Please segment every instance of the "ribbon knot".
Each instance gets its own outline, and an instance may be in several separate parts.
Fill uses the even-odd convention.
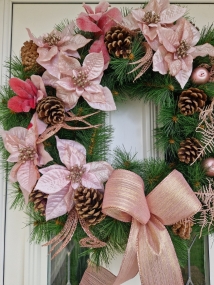
[[[127,246],[118,276],[113,278],[113,282],[109,283],[110,277],[112,281],[112,275],[109,271],[109,276],[104,283],[94,282],[90,284],[90,274],[86,272],[88,285],[102,284],[109,285],[119,285],[134,277],[139,272],[142,284],[147,285],[182,285],[183,283],[180,267],[177,258],[171,239],[165,226],[173,224],[181,220],[192,216],[201,209],[201,204],[185,179],[181,173],[176,170],[174,170],[152,190],[149,195],[145,196],[144,191],[144,183],[140,176],[132,172],[125,170],[114,170],[106,185],[103,203],[103,213],[123,222],[132,222]]]

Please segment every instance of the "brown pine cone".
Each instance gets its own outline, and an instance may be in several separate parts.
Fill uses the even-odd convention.
[[[186,220],[182,220],[176,223],[172,226],[172,230],[174,234],[179,236],[180,238],[185,239],[190,239],[190,236],[192,231],[192,227],[194,224],[192,220],[190,219],[184,219]]]
[[[65,113],[64,106],[63,102],[59,98],[52,96],[47,96],[38,102],[38,104],[36,108],[36,111],[38,114],[39,119],[46,123],[46,124],[55,125],[64,121]]]
[[[29,196],[29,202],[32,202],[34,205],[34,209],[35,211],[39,211],[44,217],[45,213],[46,207],[47,202],[48,194],[46,194],[38,190],[35,190],[31,192]]]
[[[178,151],[178,156],[180,161],[185,163],[188,164],[194,162],[194,161],[198,156],[199,152],[199,148],[201,148],[201,144],[200,143],[197,139],[192,137],[193,138],[188,138],[180,143],[180,147]]]
[[[131,52],[132,38],[131,34],[124,28],[119,26],[114,26],[116,27],[113,27],[106,33],[104,41],[106,46],[109,53],[113,54],[117,57],[129,58],[128,57]]]
[[[191,115],[203,108],[207,99],[207,95],[204,92],[204,91],[197,88],[192,88],[192,87],[187,90],[184,90],[181,94],[179,98],[178,105],[179,108],[181,113],[186,116]]]
[[[40,74],[44,72],[45,70],[42,66],[37,63],[36,60],[37,59],[39,55],[37,52],[37,50],[38,46],[31,40],[24,42],[24,43],[21,49],[21,55],[22,63],[24,67],[24,71],[28,71],[33,70],[36,72],[34,73]]]
[[[92,188],[79,187],[76,191],[74,197],[76,210],[80,218],[84,219],[89,225],[94,225],[102,221],[105,217],[105,215],[100,211],[102,210],[103,194],[97,190]]]

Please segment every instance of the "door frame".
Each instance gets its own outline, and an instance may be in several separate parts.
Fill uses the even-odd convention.
[[[74,2],[70,0],[62,0],[64,1],[56,0],[0,0],[0,41],[1,45],[0,62],[0,87],[4,84],[8,75],[4,63],[6,59],[10,58],[11,52],[11,35],[12,27],[13,5],[16,4],[23,4],[40,3],[45,4],[58,3],[62,4],[65,3],[69,4]],[[48,270],[47,253],[47,249],[40,246],[42,245],[31,244],[28,242],[25,246],[25,268],[24,281],[23,285],[27,284],[34,285],[47,285],[47,274]],[[6,219],[7,211],[6,205],[7,203],[7,184],[4,173],[0,172],[0,247],[0,284],[4,284],[4,280],[5,238]],[[189,1],[181,0],[170,0],[171,3],[196,4],[199,3],[207,4],[214,3],[214,0],[207,0],[204,2],[200,0]],[[211,269],[211,264],[214,265],[214,246],[212,246],[214,241],[211,236],[209,244],[209,251],[210,267]],[[118,3],[124,4],[132,1],[119,0],[115,1],[108,1],[113,4]],[[210,269],[210,280],[212,285],[214,285],[214,272]],[[81,2],[90,3],[96,3],[99,1],[87,1],[89,0],[82,1],[76,0],[75,3],[83,3]],[[152,109],[150,113],[155,120],[156,113],[155,109]],[[24,229],[26,234],[30,235],[30,228]],[[136,0],[133,2],[141,4],[144,1]]]

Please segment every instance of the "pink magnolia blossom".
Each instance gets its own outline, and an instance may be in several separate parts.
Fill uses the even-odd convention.
[[[158,31],[161,26],[165,27],[170,24],[172,24],[185,14],[186,8],[183,8],[176,5],[170,5],[169,0],[150,0],[144,9],[136,9],[132,10],[132,14],[135,19],[138,23],[138,25],[142,32],[145,38],[153,50],[158,50],[157,49],[160,44],[160,40],[158,35]]]
[[[7,160],[9,162],[15,163],[10,172],[9,177],[10,181],[14,183],[18,181],[20,188],[22,191],[25,198],[27,204],[29,194],[33,189],[36,183],[40,176],[37,166],[42,167],[40,166],[47,164],[53,158],[46,152],[42,143],[36,145],[36,141],[38,137],[37,131],[35,127],[28,129],[21,127],[15,127],[7,131],[1,131],[1,135],[3,139],[4,145],[6,149],[10,154]]]
[[[70,56],[79,57],[77,50],[78,49],[86,45],[91,39],[87,39],[83,36],[79,34],[75,34],[74,29],[75,26],[73,22],[65,27],[62,32],[57,30],[53,30],[50,34],[46,34],[37,38],[33,36],[33,35],[29,29],[27,29],[30,39],[34,41],[34,42],[38,47],[37,52],[39,53],[39,57],[37,58],[37,62],[47,70],[51,74],[59,78],[58,61],[60,52],[65,54],[69,57]]]
[[[84,12],[80,13],[80,14],[76,20],[77,25],[81,30],[95,33],[99,37],[95,41],[91,46],[89,51],[90,53],[94,52],[98,53],[102,51],[104,59],[105,69],[107,68],[109,63],[110,59],[106,46],[104,42],[104,35],[111,27],[116,25],[117,23],[121,23],[122,19],[122,15],[119,9],[115,7],[108,9],[111,5],[105,1],[101,1],[95,8],[95,12],[88,4],[83,4],[84,10],[85,8],[86,13]]]
[[[107,181],[113,170],[111,166],[106,162],[102,161],[86,163],[86,150],[80,143],[70,140],[60,139],[56,137],[59,156],[62,162],[66,166],[53,165],[39,170],[43,174],[34,188],[48,194],[48,197],[46,209],[46,218],[47,220],[55,218],[64,214],[72,209],[73,205],[73,198],[74,192],[79,186],[83,186],[87,188],[103,189],[103,183]]]
[[[32,75],[31,78],[24,81],[18,78],[11,78],[9,81],[10,88],[18,95],[13,97],[8,100],[8,108],[15,112],[29,112],[31,108],[32,109],[36,109],[36,103],[44,97],[47,96],[44,84],[41,77],[36,75]]]
[[[82,67],[78,60],[74,58],[70,58],[68,59],[62,56],[60,59],[59,67],[62,74],[67,76],[56,82],[58,86],[57,87],[57,96],[64,102],[65,106],[68,110],[73,108],[76,105],[79,98],[81,96],[85,99],[92,108],[98,109],[106,111],[111,111],[116,109],[116,108],[111,91],[106,87],[101,86],[100,83],[103,73],[104,65],[104,61],[102,53],[90,53],[85,57]]]
[[[200,35],[197,29],[193,25],[183,18],[180,18],[177,22],[172,29],[161,27],[158,32],[161,39],[162,44],[155,53],[153,57],[153,70],[158,72],[162,74],[166,74],[169,70],[170,75],[174,76],[183,88],[187,82],[192,72],[192,67],[193,59],[198,56],[205,56],[207,55],[214,56],[214,47],[208,43],[199,46],[195,46],[199,39]]]

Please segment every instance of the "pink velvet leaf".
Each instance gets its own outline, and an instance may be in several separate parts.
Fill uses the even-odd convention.
[[[107,181],[113,170],[112,166],[106,162],[104,161],[100,161],[98,162],[92,162],[87,164],[87,168],[89,173],[93,173],[101,183],[103,183]]]
[[[24,99],[18,96],[15,96],[13,97],[8,100],[8,104],[7,105],[9,109],[17,113],[22,112],[29,112],[31,108],[31,105],[34,105],[30,102],[32,99],[31,100],[27,99],[28,100],[22,100]],[[34,103],[34,100],[33,101]]]
[[[179,72],[175,77],[180,84],[182,89],[183,87],[184,89],[184,87],[188,80],[192,72],[192,69],[191,69],[187,71],[181,70]]]
[[[67,213],[67,204],[65,198],[65,197],[69,190],[69,185],[66,185],[64,188],[56,193],[50,194],[48,196],[46,208],[46,218],[47,222],[48,220],[56,218],[63,215]]]
[[[61,191],[64,187],[70,183],[70,181],[67,177],[71,173],[66,169],[52,169],[44,174],[39,180],[35,187],[37,189],[47,194],[53,194],[59,191]]]
[[[95,13],[105,13],[111,5],[106,1],[100,1],[100,2],[95,8]]]
[[[170,5],[168,9],[163,10],[160,16],[160,21],[164,23],[169,24],[174,22],[185,14],[186,10],[187,9],[176,5]]]
[[[204,56],[208,55],[213,57],[214,55],[214,47],[211,45],[207,43],[199,46],[195,46],[195,50],[191,53],[192,57],[194,58],[198,56],[204,57]]]
[[[33,189],[39,177],[40,177],[38,169],[32,161],[27,161],[23,164],[21,164],[17,171],[17,180],[22,188],[23,188],[30,193]]]
[[[86,100],[88,103],[92,108],[104,111],[111,111],[116,110],[116,106],[114,101],[113,96],[111,92],[107,87],[103,87],[103,91],[105,100],[104,102],[94,102],[87,100]]]
[[[66,170],[66,167],[61,165],[55,164],[47,167],[41,168],[40,167],[39,171],[42,175],[43,173],[43,175],[52,170]]]
[[[98,40],[94,41],[94,42],[91,46],[89,50],[89,53],[98,53],[102,52],[104,60],[104,64],[105,64],[104,68],[105,70],[108,66],[109,60],[110,62],[110,57],[105,44],[104,41],[104,36],[100,36],[100,38]]]
[[[99,20],[97,24],[100,29],[101,29],[103,34],[104,34],[108,31],[109,31],[111,27],[116,25],[117,23],[121,23],[122,21],[122,15],[119,9],[115,7],[113,8],[110,9],[110,10],[103,14],[103,15]]]
[[[76,20],[76,21],[78,28],[84,31],[96,33],[99,32],[101,32],[101,30],[95,23],[91,21],[89,17],[84,13],[80,13],[79,17]]]
[[[87,69],[88,73],[88,80],[92,80],[100,76],[100,75],[103,71],[104,65],[104,59],[102,53],[102,52],[98,53],[89,53],[85,58],[83,63],[83,67],[84,67]]]

